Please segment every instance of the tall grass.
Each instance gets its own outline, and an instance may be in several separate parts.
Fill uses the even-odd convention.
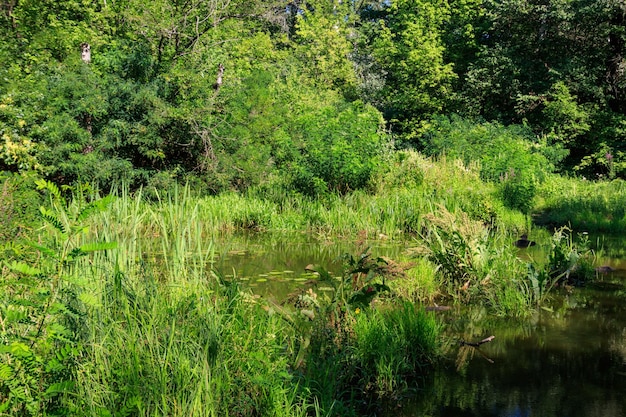
[[[230,415],[257,415],[294,416],[306,414],[307,406],[300,396],[296,380],[290,371],[293,330],[283,319],[264,310],[254,297],[240,290],[235,283],[225,281],[213,273],[211,266],[213,250],[210,234],[213,230],[202,216],[201,202],[181,190],[181,194],[168,195],[149,205],[138,195],[131,198],[125,192],[111,203],[108,210],[93,218],[91,233],[84,236],[85,241],[94,239],[119,242],[116,252],[96,255],[78,267],[76,273],[89,275],[89,289],[94,301],[87,307],[88,337],[84,341],[86,358],[76,374],[78,395],[66,398],[77,415],[213,416]]]
[[[551,176],[542,186],[538,192],[541,197],[536,209],[535,219],[538,224],[553,227],[568,226],[579,232],[583,231],[616,234],[626,232],[626,207],[624,203],[626,199],[626,183],[622,180],[596,182],[582,179]]]
[[[323,198],[315,199],[281,190],[252,189],[247,194],[229,193],[200,198],[193,196],[187,187],[174,188],[169,194],[159,195],[152,201],[144,200],[139,192],[132,197],[122,190],[117,194],[123,199],[131,198],[135,202],[123,204],[138,208],[142,212],[151,211],[166,218],[175,210],[181,210],[193,218],[206,236],[214,236],[241,231],[309,232],[322,238],[402,238],[420,231],[424,214],[433,212],[435,205],[442,205],[451,211],[463,210],[473,218],[500,227],[523,227],[526,219],[521,213],[505,208],[494,185],[483,182],[480,178],[478,166],[472,165],[467,166],[457,160],[447,160],[444,156],[436,160],[424,157],[415,152],[402,152],[394,162],[373,181],[369,192],[357,191],[344,196],[328,195]],[[153,224],[151,231],[156,238],[165,237],[165,230]]]
[[[412,303],[406,303],[400,307],[384,311],[373,310],[357,315],[355,327],[355,355],[358,359],[358,365],[365,376],[362,382],[364,390],[371,389],[380,394],[398,391],[399,386],[406,383],[407,378],[423,377],[425,368],[431,366],[439,351],[439,344],[440,326],[432,314],[425,313],[423,309],[416,309]]]
[[[90,242],[117,242],[117,248],[80,258],[67,272],[67,281],[80,282],[81,318],[80,357],[73,372],[74,389],[62,395],[67,415],[211,416],[232,415],[302,416],[314,412],[326,415],[355,415],[364,399],[401,389],[404,380],[419,375],[435,354],[436,325],[415,306],[404,306],[401,313],[371,311],[354,320],[346,302],[366,306],[371,300],[369,288],[387,288],[376,279],[362,276],[362,287],[345,292],[345,302],[328,304],[310,325],[301,325],[309,320],[298,312],[268,304],[214,273],[212,266],[214,233],[223,233],[207,215],[207,200],[193,198],[185,189],[149,202],[138,193],[132,197],[124,191],[109,200],[106,209],[92,216],[88,227],[76,227],[76,245],[84,246]],[[372,367],[366,341],[380,330],[387,325],[391,345],[383,356],[392,362]],[[353,282],[352,273],[361,273],[370,257],[351,258],[345,282]],[[320,331],[310,334],[306,328],[311,325]],[[374,330],[367,330],[370,319]],[[353,389],[354,381],[362,388]]]

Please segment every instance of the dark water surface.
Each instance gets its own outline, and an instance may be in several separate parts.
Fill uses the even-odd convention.
[[[446,365],[436,370],[425,380],[421,381],[409,395],[392,406],[387,416],[474,417],[492,416],[505,417],[626,417],[626,250],[626,241],[597,239],[605,248],[598,251],[598,265],[610,265],[615,271],[600,275],[597,283],[556,297],[549,309],[542,310],[531,319],[522,323],[490,317],[486,311],[478,309],[463,312],[453,311],[439,313],[445,321],[449,343]],[[303,272],[307,264],[320,264],[339,276],[341,272],[340,256],[345,253],[358,254],[353,242],[320,242],[303,237],[281,237],[260,241],[252,237],[242,237],[219,243],[220,251],[215,267],[224,275],[236,277],[262,295],[280,299],[309,277]],[[396,256],[404,247],[373,243],[373,256]],[[478,341],[490,335],[496,336],[492,342],[481,345],[480,349],[460,345],[457,340]]]
[[[553,312],[542,311],[531,323],[520,324],[495,321],[463,334],[463,324],[451,320],[451,333],[458,332],[467,340],[479,340],[488,335],[495,335],[494,341],[481,345],[480,353],[471,347],[458,347],[450,349],[448,369],[440,369],[428,380],[423,383],[420,391],[400,407],[393,415],[404,416],[477,416],[525,417],[532,416],[609,417],[626,416],[626,296],[623,290],[583,289],[560,300],[562,310]],[[494,362],[487,361],[481,352]]]

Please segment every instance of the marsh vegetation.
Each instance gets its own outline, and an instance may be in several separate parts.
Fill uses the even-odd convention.
[[[205,0],[201,1],[141,0],[69,1],[0,1],[0,416],[317,416],[396,415],[412,396],[419,414],[438,414],[449,409],[482,415],[486,409],[516,410],[515,391],[504,409],[488,394],[483,405],[467,404],[472,395],[451,382],[475,370],[476,358],[490,364],[505,344],[542,346],[541,331],[575,327],[569,319],[589,307],[603,325],[588,337],[611,341],[600,349],[575,341],[601,360],[578,354],[549,377],[554,381],[587,360],[609,375],[591,380],[623,386],[623,322],[602,310],[609,305],[621,314],[624,246],[605,235],[626,231],[626,147],[625,16],[623,1],[368,0],[364,1]],[[620,414],[613,396],[604,405],[595,396],[593,405]],[[523,365],[552,363],[517,351]],[[419,392],[431,393],[432,403],[419,403]],[[298,244],[316,249],[293,252]],[[550,384],[547,392],[567,392]],[[555,411],[541,405],[542,416]]]
[[[20,185],[21,179],[7,179],[4,187],[16,187],[40,202],[39,219],[20,232],[24,238],[5,242],[2,292],[3,360],[1,370],[4,413],[15,415],[343,415],[381,412],[415,387],[422,389],[455,346],[443,317],[479,306],[487,316],[509,318],[521,323],[552,307],[551,300],[597,278],[595,254],[584,237],[565,227],[551,234],[532,227],[529,217],[501,203],[497,188],[480,179],[477,169],[446,157],[436,160],[407,152],[393,170],[380,175],[378,193],[357,192],[323,201],[275,194],[263,199],[256,193],[198,197],[186,186],[166,192],[119,189],[103,197],[89,187],[59,189],[49,181],[37,180],[38,193]],[[305,237],[327,246],[340,242],[346,249],[324,257],[334,263],[303,266],[303,258],[281,296],[251,285],[250,278],[220,264],[220,242],[238,235],[285,243]],[[544,251],[530,256],[513,244],[520,232],[530,230]],[[18,209],[6,193],[4,214],[9,217]],[[369,246],[390,246],[389,256],[377,255]],[[273,277],[270,270],[254,284],[262,286]],[[407,173],[418,181],[400,180]],[[468,340],[482,336],[471,332]]]

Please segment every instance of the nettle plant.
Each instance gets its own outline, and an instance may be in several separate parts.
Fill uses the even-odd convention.
[[[49,206],[40,208],[45,234],[38,243],[30,243],[26,246],[36,250],[35,256],[3,261],[2,278],[0,282],[0,414],[28,416],[55,415],[67,414],[62,401],[64,395],[72,392],[75,372],[82,354],[81,338],[85,334],[84,313],[86,305],[96,305],[96,297],[87,291],[85,277],[77,277],[74,273],[75,263],[92,252],[116,248],[114,242],[82,243],[82,237],[88,229],[86,221],[89,216],[104,209],[111,199],[105,198],[86,202],[85,187],[72,190],[73,194],[71,201],[66,200],[57,186],[45,179],[36,182],[38,189],[48,193],[50,201]],[[23,259],[33,259],[29,263]]]

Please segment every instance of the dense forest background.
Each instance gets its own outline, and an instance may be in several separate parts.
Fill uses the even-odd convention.
[[[33,172],[60,183],[95,182],[105,189],[115,183],[164,186],[184,180],[209,193],[254,187],[281,187],[311,195],[366,188],[373,172],[385,164],[394,149],[413,148],[428,154],[447,153],[468,160],[481,159],[485,179],[512,179],[521,171],[548,170],[595,179],[626,177],[626,3],[622,0],[396,0],[392,1],[270,0],[109,0],[89,1],[1,0],[0,9],[0,171]],[[80,59],[83,42],[91,45],[91,62]],[[220,64],[225,68],[218,82]]]

